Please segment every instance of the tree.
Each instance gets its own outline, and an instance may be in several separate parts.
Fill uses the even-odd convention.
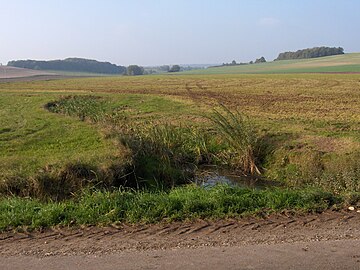
[[[144,68],[137,65],[131,65],[127,67],[126,73],[127,75],[132,76],[143,75],[144,73]]]
[[[274,59],[277,60],[300,59],[314,58],[328,56],[335,55],[344,54],[344,49],[341,47],[336,48],[336,47],[330,48],[332,47],[315,47],[313,48],[309,48],[301,50],[299,50],[295,52],[284,52],[279,54],[278,58]]]
[[[231,65],[236,65],[237,64],[235,60],[234,59],[231,63]]]
[[[181,68],[180,67],[179,65],[174,65],[170,68],[169,72],[179,72]]]
[[[263,57],[260,58],[255,60],[255,64],[260,63],[265,63],[266,61],[267,60]]]

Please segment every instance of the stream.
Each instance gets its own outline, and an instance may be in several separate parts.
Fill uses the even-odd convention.
[[[203,168],[199,169],[194,178],[194,182],[198,185],[206,187],[210,187],[214,186],[218,184],[226,184],[232,186],[237,186],[245,188],[250,188],[263,189],[269,187],[277,187],[281,186],[281,183],[271,180],[265,178],[260,176],[248,176],[235,174],[234,172],[218,169],[212,167],[210,168]]]

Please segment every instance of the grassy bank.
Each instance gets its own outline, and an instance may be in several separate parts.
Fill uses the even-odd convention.
[[[344,197],[345,192],[360,192],[360,96],[358,75],[228,75],[208,76],[173,76],[113,77],[34,82],[8,83],[0,84],[0,186],[5,219],[10,227],[23,225],[36,227],[58,224],[96,224],[119,221],[124,222],[141,222],[192,218],[192,213],[185,211],[186,196],[203,196],[201,210],[194,210],[194,215],[202,218],[234,216],[270,209],[325,209],[334,203],[319,208],[314,198],[321,198],[322,202]],[[205,164],[233,170],[238,174],[256,175],[283,183],[284,190],[256,191],[229,191],[223,200],[213,191],[196,190],[191,192],[185,187],[169,189],[189,182],[197,168]],[[161,209],[158,215],[142,213],[143,218],[133,218],[135,210],[124,209],[117,205],[99,214],[99,219],[93,211],[102,207],[92,200],[102,198],[101,205],[116,200],[135,205],[147,197],[149,206]],[[272,201],[277,197],[284,201],[293,201],[294,196],[308,204],[291,203],[281,208],[258,203],[262,200]],[[125,186],[138,190],[153,190],[149,192],[96,192],[83,194],[89,187],[95,190],[111,190]],[[88,206],[89,221],[73,221],[76,216]],[[177,204],[173,192],[189,193]],[[240,201],[249,196],[258,198],[242,207]],[[29,199],[13,198],[14,195],[33,198]],[[223,205],[233,205],[234,213]],[[110,211],[120,209],[114,217]],[[14,217],[27,216],[28,211],[28,220]],[[330,193],[319,192],[312,189],[320,189]],[[53,221],[39,221],[46,217]],[[9,220],[20,220],[13,225]],[[306,200],[306,194],[310,194],[311,200]],[[170,210],[165,204],[173,205]],[[140,209],[137,205],[130,209]]]
[[[152,192],[146,191],[115,191],[111,192],[93,191],[86,191],[78,197],[64,202],[51,202],[45,203],[34,199],[18,198],[0,199],[0,231],[19,228],[32,229],[46,228],[52,226],[107,225],[118,222],[133,223],[150,223],[164,221],[168,222],[197,219],[237,218],[246,215],[268,214],[285,210],[305,212],[323,211],[333,206],[341,206],[345,199],[326,192],[308,189],[302,190],[287,190],[282,189],[262,190],[234,188],[227,186],[218,186],[208,189],[192,186],[174,188],[169,192],[161,191]]]

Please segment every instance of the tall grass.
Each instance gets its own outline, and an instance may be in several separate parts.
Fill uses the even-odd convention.
[[[150,123],[141,127],[135,127],[126,131],[122,131],[119,135],[122,143],[131,150],[134,169],[136,175],[146,179],[153,179],[165,187],[172,187],[180,184],[189,183],[198,164],[208,162],[211,158],[210,148],[212,147],[206,135],[199,130],[193,127],[188,127],[176,126],[165,123]]]
[[[59,167],[54,167],[50,166],[42,169],[34,176],[26,178],[16,175],[1,179],[0,184],[0,195],[16,196],[37,198],[43,201],[61,201],[75,197],[82,193],[84,189],[92,188],[105,189],[110,189],[116,186],[126,186],[136,188],[136,184],[125,177],[129,172],[130,168],[126,162],[121,163],[115,160],[106,167],[101,167],[85,163],[77,162],[71,162]]]
[[[166,187],[171,187],[190,182],[198,165],[203,164],[227,164],[232,169],[239,170],[245,174],[260,174],[257,164],[258,144],[259,140],[252,123],[246,116],[238,112],[232,112],[227,107],[222,105],[221,110],[214,110],[214,114],[210,118],[212,124],[209,128],[202,128],[191,126],[178,126],[154,121],[137,123],[117,109],[110,111],[104,111],[104,102],[101,98],[92,96],[69,96],[47,106],[51,111],[80,117],[80,119],[88,118],[94,122],[99,121],[110,127],[111,132],[121,140],[119,141],[130,150],[133,169],[132,182],[136,182],[140,188],[146,182]],[[216,128],[217,133],[212,132],[212,125]]]
[[[105,111],[105,101],[101,97],[97,96],[89,95],[83,96],[68,96],[64,97],[59,100],[54,102],[50,102],[44,106],[50,111],[56,113],[61,113],[66,114],[71,116],[75,116],[79,117],[83,121],[89,119],[94,122],[98,122],[103,118]]]
[[[259,139],[255,131],[254,125],[248,117],[238,111],[232,111],[224,105],[221,105],[221,110],[214,109],[214,113],[210,118],[224,141],[228,144],[230,152],[229,154],[233,156],[234,166],[242,170],[246,174],[252,174],[250,175],[260,174],[257,164],[257,159],[256,155]]]

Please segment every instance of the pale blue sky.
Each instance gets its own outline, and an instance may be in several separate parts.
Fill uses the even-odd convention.
[[[144,65],[206,63],[219,63],[231,61],[249,61],[262,56],[269,60],[275,59],[279,52],[323,45],[330,46],[343,46],[346,52],[360,52],[360,0],[304,0],[300,1],[290,0],[166,0],[58,0],[0,0],[0,62],[5,63],[14,59],[60,59],[68,57],[81,57],[113,62],[122,65],[137,64]]]

